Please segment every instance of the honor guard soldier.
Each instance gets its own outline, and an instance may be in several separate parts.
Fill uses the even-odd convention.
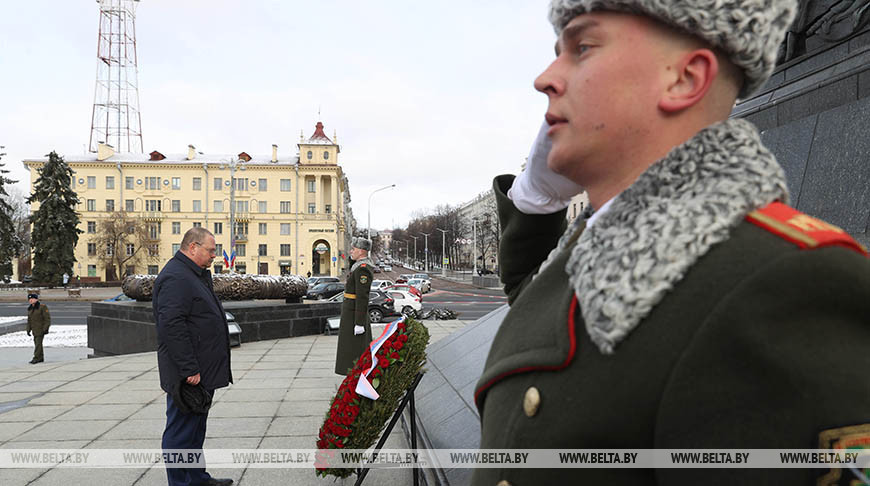
[[[371,240],[364,238],[353,238],[350,256],[354,262],[347,279],[341,313],[335,369],[335,374],[346,375],[371,342],[372,336],[368,310],[369,295],[373,278],[372,268],[374,264],[368,255],[371,248]]]
[[[840,229],[789,208],[784,172],[749,121],[728,118],[736,100],[758,91],[773,70],[777,49],[798,8],[795,0],[553,0],[549,16],[558,36],[555,61],[535,80],[535,87],[550,99],[545,121],[522,174],[498,176],[493,183],[503,230],[498,260],[511,307],[495,338],[474,395],[481,419],[481,449],[786,449],[843,448],[870,444],[870,267],[865,250]],[[824,473],[808,468],[637,469],[639,468],[480,468],[473,474],[473,485],[554,485],[558,484],[661,485],[814,484],[821,473],[827,480],[860,481],[850,469]],[[582,186],[596,211],[566,227],[566,207]]]

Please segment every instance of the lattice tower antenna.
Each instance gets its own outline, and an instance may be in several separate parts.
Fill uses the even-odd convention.
[[[112,145],[117,152],[143,153],[143,147],[139,105],[137,55],[135,29],[135,11],[139,0],[96,0],[100,7],[96,80],[89,147],[90,152],[97,152],[98,144],[102,142]]]

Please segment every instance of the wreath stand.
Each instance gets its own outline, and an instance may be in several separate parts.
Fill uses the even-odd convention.
[[[373,453],[377,454],[382,448],[393,428],[403,412],[406,404],[409,404],[411,431],[411,450],[417,450],[417,436],[415,406],[414,394],[415,390],[423,376],[423,372],[418,372],[413,382],[407,390],[398,407],[374,449]],[[369,471],[369,467],[362,467],[356,470],[358,478],[354,486],[360,486],[363,482]],[[413,467],[413,486],[419,486],[419,468]]]

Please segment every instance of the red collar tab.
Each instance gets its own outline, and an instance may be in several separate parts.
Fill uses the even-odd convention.
[[[868,257],[868,251],[840,228],[805,214],[780,202],[774,202],[765,207],[750,213],[745,217],[748,221],[778,236],[795,244],[802,249],[812,249],[830,246],[843,246]]]

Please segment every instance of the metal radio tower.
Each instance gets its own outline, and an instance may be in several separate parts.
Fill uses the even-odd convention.
[[[96,0],[100,5],[100,17],[97,54],[98,62],[89,146],[90,152],[97,152],[98,144],[102,142],[112,145],[117,152],[143,153],[143,147],[139,106],[137,56],[135,29],[135,10],[139,0]]]

